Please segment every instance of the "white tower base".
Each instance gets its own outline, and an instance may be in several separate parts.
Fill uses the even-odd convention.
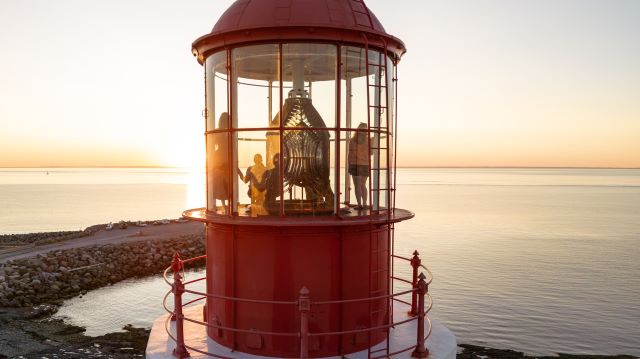
[[[278,359],[273,357],[260,356],[236,352],[215,342],[206,335],[206,327],[204,326],[185,321],[184,330],[185,344],[198,350],[236,359],[258,359],[265,358]],[[426,346],[430,352],[429,359],[456,359],[457,345],[455,335],[438,321],[432,320],[432,333],[426,342]],[[165,329],[165,324],[169,315],[167,314],[155,320],[153,324],[146,350],[146,359],[176,359],[171,353],[175,347],[175,342],[169,338]],[[415,345],[416,338],[417,320],[391,328],[390,343],[390,352]],[[394,305],[394,321],[399,321],[408,318],[406,307],[399,305]],[[200,318],[202,314],[202,305],[184,309],[184,316],[191,318]],[[350,354],[343,357],[350,359],[366,359],[368,355],[367,350]],[[209,356],[190,350],[191,358],[198,359],[210,358]],[[411,358],[411,350],[397,355],[393,358]],[[175,322],[171,322],[170,327],[171,332],[175,337]],[[385,342],[373,347],[373,351],[380,348],[384,348]],[[372,357],[382,355],[383,351],[372,353]],[[341,357],[328,357],[323,359],[341,359]],[[424,328],[426,333],[428,328]]]

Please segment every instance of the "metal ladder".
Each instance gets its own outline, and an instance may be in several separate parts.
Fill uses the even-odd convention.
[[[386,55],[382,52],[370,52],[367,44],[366,51],[367,116],[369,130],[375,134],[367,133],[370,159],[369,203],[371,209],[370,216],[379,210],[381,194],[388,196],[388,188],[379,188],[381,176],[386,176],[386,187],[389,185],[389,136],[387,135],[382,138],[381,134],[388,132],[388,111],[387,66]],[[377,233],[374,234],[374,226],[370,223],[369,258],[369,297],[376,297],[390,293],[390,253],[391,226],[387,230],[387,239],[381,239]],[[378,326],[380,317],[386,313],[383,323],[387,324],[391,322],[389,301],[382,299],[369,300],[369,327]],[[384,356],[388,356],[390,348],[388,329],[385,344],[380,349],[372,350],[373,343],[371,330],[368,333],[368,358]],[[386,165],[384,169],[380,168],[382,154]],[[374,74],[373,85],[370,77]],[[390,199],[386,199],[387,207]],[[386,174],[381,173],[386,170]]]
[[[371,165],[370,202],[372,210],[376,211],[380,209],[380,202],[381,196],[388,196],[388,192],[389,172],[389,139],[388,132],[389,126],[388,112],[387,65],[386,56],[382,53],[378,53],[374,62],[371,62],[368,54],[367,57],[367,95],[368,117],[368,128],[375,134],[370,138],[369,145],[369,154],[373,156]],[[384,176],[386,186],[381,186],[381,182],[382,176]],[[372,71],[374,75],[374,84],[370,83]],[[383,160],[385,165],[381,166]],[[388,197],[386,203],[389,204]]]

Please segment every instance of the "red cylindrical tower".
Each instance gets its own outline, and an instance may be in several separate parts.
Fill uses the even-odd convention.
[[[185,216],[206,223],[207,285],[206,321],[219,327],[234,328],[239,331],[210,327],[207,335],[218,343],[234,350],[264,356],[299,357],[301,342],[299,337],[266,333],[297,333],[300,329],[301,315],[306,315],[299,300],[303,286],[314,306],[307,319],[309,333],[345,332],[383,326],[391,320],[390,304],[387,298],[353,302],[348,300],[386,296],[390,291],[390,270],[393,223],[413,217],[411,212],[394,207],[396,67],[405,50],[403,42],[387,33],[362,0],[238,0],[221,16],[211,33],[194,41],[193,52],[206,71],[207,208],[186,211]],[[306,342],[311,357],[325,357],[351,353],[371,347],[387,338],[386,328],[327,336],[310,336]]]

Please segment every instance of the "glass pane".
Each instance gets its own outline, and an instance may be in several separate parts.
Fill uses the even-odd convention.
[[[333,131],[309,128],[304,130],[286,130],[283,134],[283,148],[282,152],[284,180],[284,210],[287,215],[328,215],[334,213],[335,192],[332,184],[331,163],[332,152],[330,143],[333,136]]]
[[[348,141],[350,137],[350,131],[341,131],[340,136],[340,161],[339,165],[340,175],[340,198],[341,208],[346,209],[339,214],[348,214],[347,210],[350,208],[350,202],[353,197],[351,181],[351,177],[348,172],[347,165],[348,152],[347,147]]]
[[[219,128],[219,121],[223,113],[228,113],[228,100],[227,95],[228,85],[226,67],[226,52],[222,51],[214,54],[208,57],[205,64],[206,78],[206,107],[205,111],[206,121],[206,130],[209,131]],[[226,126],[228,129],[228,122]]]
[[[335,45],[319,44],[284,44],[283,49],[283,82],[292,88],[287,92],[283,107],[283,126],[288,127],[300,127],[331,128],[336,126],[336,59],[337,49]]]
[[[275,165],[278,161],[279,152],[274,152],[273,142],[279,142],[278,131],[241,131],[237,133],[238,147],[238,158],[237,175],[234,181],[235,192],[239,194],[237,210],[239,216],[253,216],[278,215],[280,207],[280,185],[278,169]]]
[[[395,92],[396,83],[394,75],[395,66],[391,60],[392,59],[387,59],[387,74],[386,78],[388,86],[387,97],[387,103],[388,119],[389,123],[388,130],[393,136],[393,128],[395,121]]]
[[[371,202],[373,203],[377,203],[377,205],[375,205],[374,210],[383,211],[387,209],[388,207],[388,199],[389,191],[383,189],[378,191],[374,192],[374,196],[378,197],[377,201]]]
[[[389,208],[393,208],[395,192],[395,177],[394,179],[396,169],[395,169],[392,164],[389,169],[389,201],[388,206]]]
[[[370,183],[372,190],[377,191],[380,189],[380,178],[378,170],[380,169],[382,164],[381,153],[381,148],[384,142],[382,141],[380,133],[377,131],[373,131],[375,132],[370,133],[370,140],[371,146],[370,150],[372,171],[377,171],[372,174]],[[372,194],[371,203],[372,209],[377,210],[379,202],[378,203],[379,198],[376,191]]]
[[[390,173],[388,169],[381,169],[380,172],[381,177],[380,184],[380,189],[383,190],[388,190],[389,186],[388,184],[389,184],[390,179],[389,177]]]
[[[228,132],[208,133],[206,138],[207,164],[207,192],[208,194],[207,207],[209,211],[221,214],[229,213],[228,202],[230,194],[229,189],[230,172],[229,159]]]
[[[370,49],[369,51],[368,62],[371,65],[381,65],[385,59],[385,58],[384,54],[378,51]]]
[[[373,180],[371,181],[378,184],[378,186],[374,186],[372,190],[385,190],[389,187],[387,187],[388,179],[388,170],[386,169],[372,169],[371,174]]]
[[[379,161],[377,167],[378,168],[383,170],[388,169],[388,150],[382,147],[386,146],[386,135],[380,139],[381,145],[379,149]],[[386,188],[388,187],[383,187]]]
[[[386,113],[387,109],[376,105],[370,107],[370,112],[371,125],[372,129],[381,129],[386,131],[387,123],[387,117]]]
[[[368,84],[369,94],[369,114],[370,126],[375,129],[382,128],[386,128],[387,124],[386,116],[387,108],[387,86],[385,68],[383,65],[385,60],[384,54],[370,50],[369,55],[370,63],[368,67],[369,69]]]
[[[279,102],[278,45],[271,44],[245,47],[234,49],[232,53],[232,75],[237,85],[234,102],[237,106],[237,113],[236,128],[266,128],[271,126],[274,119],[274,114],[278,112]]]
[[[342,128],[356,128],[361,122],[368,123],[367,114],[367,96],[366,61],[365,50],[362,48],[346,46],[341,48],[341,98],[342,108],[340,118]]]
[[[395,107],[396,105],[395,100],[397,81],[396,68],[391,59],[387,59],[388,69],[387,73],[388,73],[387,79],[390,85],[388,93],[389,115],[389,125],[388,129],[389,135],[389,142],[390,162],[389,166],[390,170],[390,182],[389,187],[390,187],[388,207],[393,209],[394,205],[395,189],[396,185],[395,180],[396,163],[395,162],[395,128],[396,120]]]

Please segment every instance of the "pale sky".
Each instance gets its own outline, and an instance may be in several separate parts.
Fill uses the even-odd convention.
[[[404,40],[408,49],[399,66],[399,166],[533,166],[640,167],[640,0],[397,0],[367,0],[367,4],[391,34]],[[0,167],[43,166],[192,166],[204,157],[204,121],[201,115],[204,104],[203,70],[190,53],[192,41],[208,32],[233,0],[101,0],[0,0]]]

